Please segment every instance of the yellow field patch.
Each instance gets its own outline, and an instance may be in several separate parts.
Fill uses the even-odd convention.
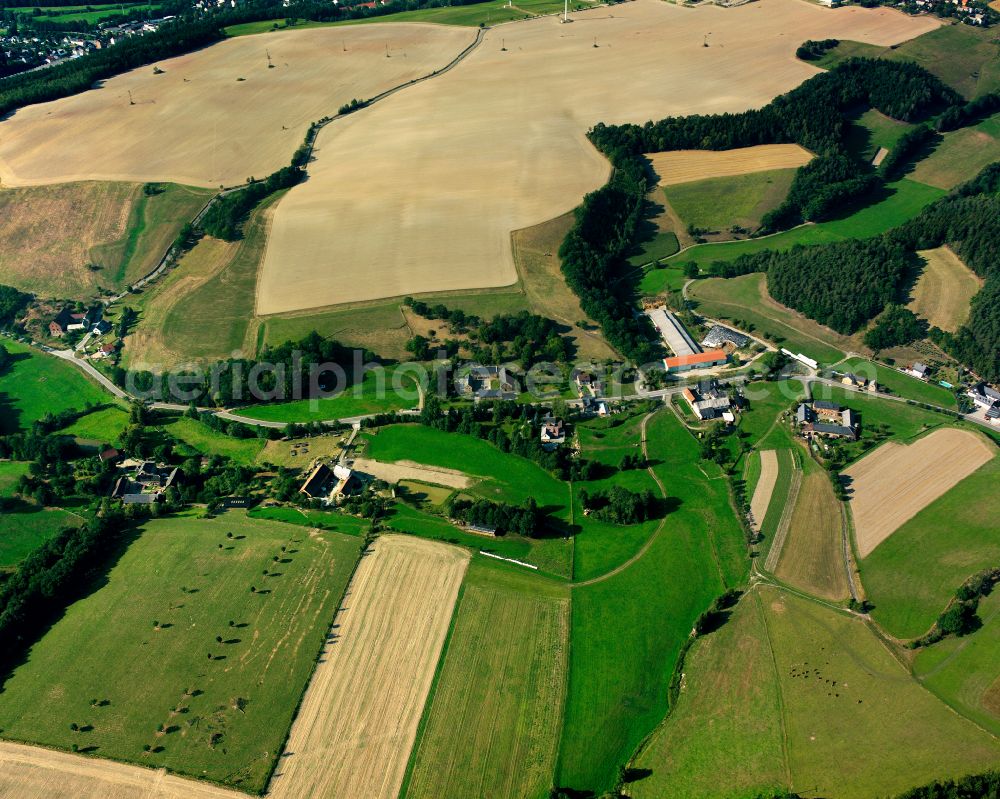
[[[751,511],[755,524],[759,527],[765,517],[779,472],[777,454],[775,450],[763,450],[759,453],[761,464],[761,472],[751,500]]]
[[[897,529],[932,502],[995,456],[995,448],[974,432],[952,428],[939,429],[909,445],[902,445],[892,442],[883,445],[845,470],[843,474],[849,478],[851,495],[850,505],[854,520],[856,539],[859,555],[864,558]]]
[[[262,177],[287,164],[311,122],[336,113],[339,107],[355,98],[366,98],[440,68],[472,41],[474,33],[467,28],[406,24],[279,31],[268,35],[236,38],[159,63],[160,75],[150,65],[107,80],[101,88],[63,99],[20,109],[0,126],[0,178],[5,186],[24,185],[87,179],[176,182],[209,187],[242,183],[248,176]]]
[[[169,775],[163,771],[25,745],[0,740],[0,796],[21,799],[50,799],[54,797],[72,797],[76,799],[239,799],[247,795],[208,784]]]
[[[955,332],[968,318],[971,298],[980,290],[981,281],[958,257],[949,247],[945,246],[936,249],[917,252],[925,262],[925,266],[913,290],[913,298],[907,307],[932,325],[949,332]]]
[[[400,789],[421,716],[469,558],[465,550],[418,538],[391,535],[379,537],[369,552],[362,557],[293,727],[269,795],[277,799],[313,799],[317,797],[364,797],[368,799],[395,799]]]
[[[793,55],[802,39],[834,37],[885,44],[901,41],[937,26],[929,17],[912,18],[890,9],[824,9],[796,0],[765,0],[729,10],[709,5],[692,10],[654,0],[637,0],[629,4],[576,12],[569,26],[547,16],[490,29],[479,46],[453,70],[412,87],[332,125],[320,134],[308,181],[292,189],[277,207],[258,285],[257,312],[263,315],[427,292],[508,286],[517,280],[510,239],[511,231],[538,224],[571,209],[608,178],[609,164],[584,137],[595,123],[643,122],[668,115],[738,111],[761,106],[816,73]],[[712,47],[702,47],[706,30],[712,30]]]
[[[814,155],[797,144],[772,144],[718,151],[694,150],[682,150],[647,154],[661,186],[669,186],[711,178],[736,176],[771,170],[800,167],[809,162]]]

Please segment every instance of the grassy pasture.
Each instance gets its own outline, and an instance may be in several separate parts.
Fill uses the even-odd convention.
[[[733,278],[711,278],[695,282],[689,289],[689,295],[697,304],[698,312],[713,318],[739,319],[753,325],[755,333],[765,338],[781,337],[780,345],[794,352],[801,352],[824,363],[832,363],[840,360],[846,350],[851,349],[852,340],[833,331],[772,300],[767,293],[765,275],[757,273]]]
[[[108,575],[107,583],[70,607],[7,681],[0,697],[0,723],[7,737],[68,749],[74,743],[99,755],[168,769],[255,792],[262,791],[357,557],[360,541],[328,532],[314,538],[298,528],[276,522],[251,519],[232,510],[212,520],[177,517],[148,522]],[[71,732],[69,723],[78,723],[85,731]],[[261,576],[265,567],[281,574]],[[144,744],[159,750],[143,754]]]
[[[200,454],[208,456],[215,454],[221,455],[243,465],[253,465],[264,448],[265,440],[257,438],[241,439],[228,436],[212,429],[199,421],[186,417],[177,417],[166,421],[161,425],[167,433]]]
[[[326,335],[350,346],[369,349],[386,358],[405,360],[413,358],[404,345],[413,335],[401,311],[399,300],[347,304],[328,310],[320,310],[291,315],[278,315],[259,318],[261,344],[277,345],[289,340],[300,339],[314,330],[324,331]],[[498,314],[516,312],[525,309],[525,295],[508,291],[485,292],[469,294],[441,294],[419,295],[426,301],[442,302],[450,308],[459,308],[467,312],[488,318]],[[442,339],[447,337],[443,323],[436,326]]]
[[[661,721],[667,709],[666,689],[676,658],[695,618],[724,587],[741,581],[746,570],[742,534],[728,502],[725,484],[718,476],[707,478],[698,461],[697,444],[672,413],[662,410],[649,424],[647,432],[651,456],[659,462],[653,467],[680,505],[667,517],[663,530],[639,559],[609,578],[573,589],[569,686],[557,784],[600,791],[613,785],[619,765],[626,761],[640,741]]]
[[[935,383],[922,381],[917,378],[902,373],[893,368],[862,358],[849,358],[831,367],[840,372],[847,372],[867,377],[874,377],[881,391],[885,390],[901,397],[956,410],[958,406],[953,392]]]
[[[745,253],[756,253],[767,249],[786,250],[797,244],[819,244],[851,238],[869,238],[901,224],[919,213],[922,208],[945,193],[941,190],[906,178],[887,185],[887,193],[868,206],[851,212],[845,217],[825,222],[804,225],[775,235],[735,242],[699,245],[674,256],[671,262],[685,263],[692,260],[704,268],[714,261],[732,260]],[[644,293],[655,293],[660,290],[656,271],[649,271],[641,284]]]
[[[62,434],[73,436],[82,439],[102,443],[113,444],[117,443],[122,432],[128,424],[129,420],[128,414],[117,406],[96,410],[81,417],[68,426],[59,431]]]
[[[70,409],[83,409],[88,403],[96,405],[105,402],[108,396],[104,390],[86,378],[80,370],[66,362],[10,339],[2,339],[0,342],[14,358],[14,362],[0,374],[0,432],[9,433],[28,428],[47,413],[56,413]]]
[[[252,214],[244,229],[244,236],[231,260],[204,283],[184,295],[183,302],[175,303],[165,317],[159,333],[166,343],[184,342],[183,354],[190,359],[227,358],[233,351],[242,350],[252,354],[256,351],[255,342],[249,339],[248,328],[253,316],[258,265],[265,247],[270,211],[286,192],[278,192],[262,202]]]
[[[579,499],[579,491],[584,490],[590,493],[608,489],[615,485],[637,492],[648,490],[659,496],[659,489],[646,469],[616,471],[625,454],[641,454],[641,425],[644,414],[623,421],[618,427],[608,428],[599,421],[578,426],[582,457],[599,462],[614,471],[607,477],[599,480],[574,483],[574,518],[582,530],[575,541],[574,566],[574,580],[586,580],[604,573],[630,558],[660,526],[660,519],[655,519],[641,524],[624,526],[603,522],[584,515],[583,503]]]
[[[891,118],[874,109],[869,109],[853,120],[848,132],[846,146],[849,151],[865,162],[871,162],[881,147],[891,151],[902,135],[914,126]]]
[[[208,191],[166,183],[161,193],[147,197],[138,183],[84,181],[44,186],[0,190],[0,282],[42,295],[76,299],[90,299],[100,288],[120,289],[153,269],[184,223],[192,218],[210,195]]]
[[[978,612],[983,621],[983,626],[973,634],[962,638],[950,637],[919,652],[914,663],[914,672],[923,684],[949,704],[996,734],[1000,735],[1000,632],[1000,592],[995,592],[981,601]]]
[[[917,684],[875,635],[859,620],[769,587],[759,588],[782,699],[781,705],[793,789],[844,799],[866,799],[894,794],[934,779],[983,770],[996,761],[1000,751],[998,741],[954,713]],[[857,756],[857,735],[864,735],[866,756]]]
[[[506,0],[488,0],[482,3],[415,10],[340,22],[295,22],[294,29],[378,23],[420,22],[475,27],[482,25],[491,25],[538,15],[563,12],[563,5],[555,0],[523,0],[508,9]],[[234,25],[224,29],[229,38],[259,34],[288,28],[287,19],[275,19]],[[595,5],[591,2],[575,2],[570,4],[573,10]]]
[[[949,332],[954,332],[967,321],[970,311],[970,302],[981,287],[981,280],[958,257],[949,247],[945,246],[919,253],[925,265],[912,291],[913,298],[907,307],[932,325]]]
[[[414,752],[408,788],[403,795],[409,799],[451,796],[527,797],[544,795],[552,784],[565,689],[569,638],[569,592],[566,587],[477,560],[470,565],[436,686],[424,712],[423,729]]]
[[[279,440],[268,440],[256,458],[259,463],[295,468],[305,468],[314,458],[333,458],[339,456],[345,436],[337,434],[331,434],[287,441]]]
[[[577,349],[577,357],[602,359],[616,356],[604,339],[596,323],[588,322],[586,330],[579,327],[576,322],[587,319],[580,306],[578,298],[566,284],[562,274],[558,250],[573,221],[573,213],[568,213],[534,226],[515,231],[511,235],[513,254],[524,296],[522,301],[531,312],[554,319],[567,326],[567,333],[573,340]],[[676,239],[665,233],[647,244],[650,257],[665,257],[678,251]],[[452,301],[446,297],[441,300],[451,308]]]
[[[976,571],[1000,564],[1000,544],[995,533],[996,514],[1000,511],[1000,498],[996,489],[1000,473],[1000,458],[993,459],[922,510],[894,532],[860,563],[863,581],[874,606],[873,617],[895,636],[908,639],[923,634],[941,612],[958,587]]]
[[[867,441],[871,436],[871,425],[887,425],[890,429],[890,439],[904,443],[926,431],[938,426],[949,419],[946,416],[898,401],[875,397],[845,388],[823,384],[813,384],[813,399],[824,399],[834,401],[859,413],[861,420],[861,442]],[[860,457],[861,449],[856,447],[851,452]]]
[[[803,478],[791,518],[790,525],[775,572],[778,577],[792,585],[829,600],[837,601],[848,598],[849,590],[843,556],[842,530],[843,518],[840,504],[834,495],[831,483],[823,468],[806,456],[803,460]]]
[[[469,492],[491,499],[518,504],[533,496],[541,507],[553,510],[558,518],[567,518],[569,495],[566,485],[550,475],[533,462],[500,451],[487,442],[471,436],[444,432],[417,424],[382,427],[376,432],[362,434],[368,443],[363,456],[386,462],[411,461],[426,465],[462,471],[470,475],[486,478]]]
[[[390,368],[381,380],[376,372],[366,372],[362,381],[344,389],[337,396],[325,399],[308,399],[252,406],[239,409],[239,414],[254,419],[282,422],[300,422],[323,421],[374,413],[389,412],[416,407],[419,402],[419,394],[415,379],[404,371],[395,376]]]
[[[666,796],[682,796],[691,799],[724,799],[787,787],[789,780],[784,748],[780,690],[771,656],[761,604],[756,592],[744,598],[723,628],[696,641],[685,660],[686,680],[675,708],[634,763],[636,768],[651,770],[651,775],[628,786],[634,799],[659,799]]]
[[[256,519],[264,519],[302,526],[331,530],[345,535],[358,536],[364,535],[370,527],[370,521],[338,512],[308,509],[286,506],[255,507],[248,512],[248,517]]]
[[[461,434],[447,433],[419,425],[393,425],[363,436],[367,444],[363,456],[386,462],[411,461],[426,465],[458,470],[483,479],[464,493],[519,505],[532,496],[541,508],[548,512],[556,528],[564,528],[570,517],[570,494],[568,485],[556,479],[532,462],[514,455],[501,452],[486,441]],[[491,550],[514,545],[504,540],[462,535],[445,521],[399,504],[392,525],[401,531],[446,540],[455,539],[468,546]],[[574,540],[563,538],[559,529],[550,537],[522,541],[530,545],[530,552],[522,557],[550,573],[570,577]],[[519,553],[524,552],[517,543]]]
[[[995,115],[978,124],[945,134],[942,141],[929,156],[918,163],[912,173],[913,179],[948,190],[964,181],[971,179],[985,166],[1000,159],[1000,115]]]
[[[779,205],[785,199],[796,169],[778,169],[742,175],[707,179],[664,187],[666,198],[684,223],[698,228],[725,233],[735,224],[751,230],[758,226],[763,215]]]

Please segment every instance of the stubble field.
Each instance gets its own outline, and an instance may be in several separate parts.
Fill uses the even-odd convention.
[[[2,741],[0,745],[0,797],[7,799],[147,799],[241,799],[245,794],[205,783],[166,774],[162,771],[147,768]]]
[[[833,36],[885,43],[904,40],[936,26],[933,20],[908,18],[892,10],[851,8],[832,11],[789,0],[767,0],[731,10],[705,6],[694,11],[650,0],[580,12],[568,26],[546,17],[489,30],[482,43],[455,69],[338,122],[321,132],[309,182],[292,189],[277,209],[258,287],[257,312],[263,315],[422,292],[504,286],[516,282],[509,232],[540,223],[570,209],[606,179],[610,166],[583,136],[595,122],[639,122],[667,115],[735,111],[763,104],[815,73],[793,56],[800,39]],[[712,47],[702,47],[704,30],[712,30]]]
[[[720,151],[692,150],[682,150],[647,154],[648,159],[662,186],[670,186],[704,179],[743,175],[764,171],[800,167],[812,160],[812,154],[797,144],[770,144]]]
[[[311,799],[318,796],[395,799],[399,791],[424,706],[451,621],[452,613],[469,558],[467,551],[421,539],[398,536],[382,536],[362,558],[346,594],[288,740],[270,792],[275,799]]]
[[[850,505],[854,520],[858,550],[862,558],[867,556],[897,529],[924,508],[994,457],[996,448],[971,431],[943,427],[907,446],[890,441],[842,472],[850,479],[851,500]]]
[[[779,468],[776,450],[764,450],[759,452],[760,464],[760,473],[751,500],[751,512],[758,526],[762,523],[767,511],[778,476]]]
[[[366,98],[440,68],[473,40],[471,31],[441,26],[402,24],[280,32],[268,36],[233,39],[159,63],[159,76],[148,66],[107,80],[101,88],[49,103],[25,107],[0,125],[0,178],[8,187],[85,180],[173,181],[206,188],[243,183],[248,176],[261,177],[287,164],[312,121],[335,114],[340,106],[355,98]],[[268,69],[268,53],[274,68]]]

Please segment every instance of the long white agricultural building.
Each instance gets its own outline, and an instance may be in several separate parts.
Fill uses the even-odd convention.
[[[665,343],[678,356],[694,355],[701,352],[701,348],[692,338],[681,322],[670,312],[666,310],[665,305],[646,312],[649,317],[658,330]]]

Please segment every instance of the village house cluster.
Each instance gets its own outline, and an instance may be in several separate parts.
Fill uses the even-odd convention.
[[[178,468],[168,466],[147,460],[126,459],[117,464],[120,475],[115,483],[111,497],[119,500],[125,505],[151,505],[165,500],[167,490],[173,486],[178,485]],[[121,456],[117,450],[110,449],[101,453],[101,461],[114,460]]]
[[[815,400],[810,403],[801,403],[797,406],[795,420],[802,434],[807,440],[816,437],[856,440],[858,436],[859,426],[855,413],[850,408],[844,408],[837,403],[824,400]]]

